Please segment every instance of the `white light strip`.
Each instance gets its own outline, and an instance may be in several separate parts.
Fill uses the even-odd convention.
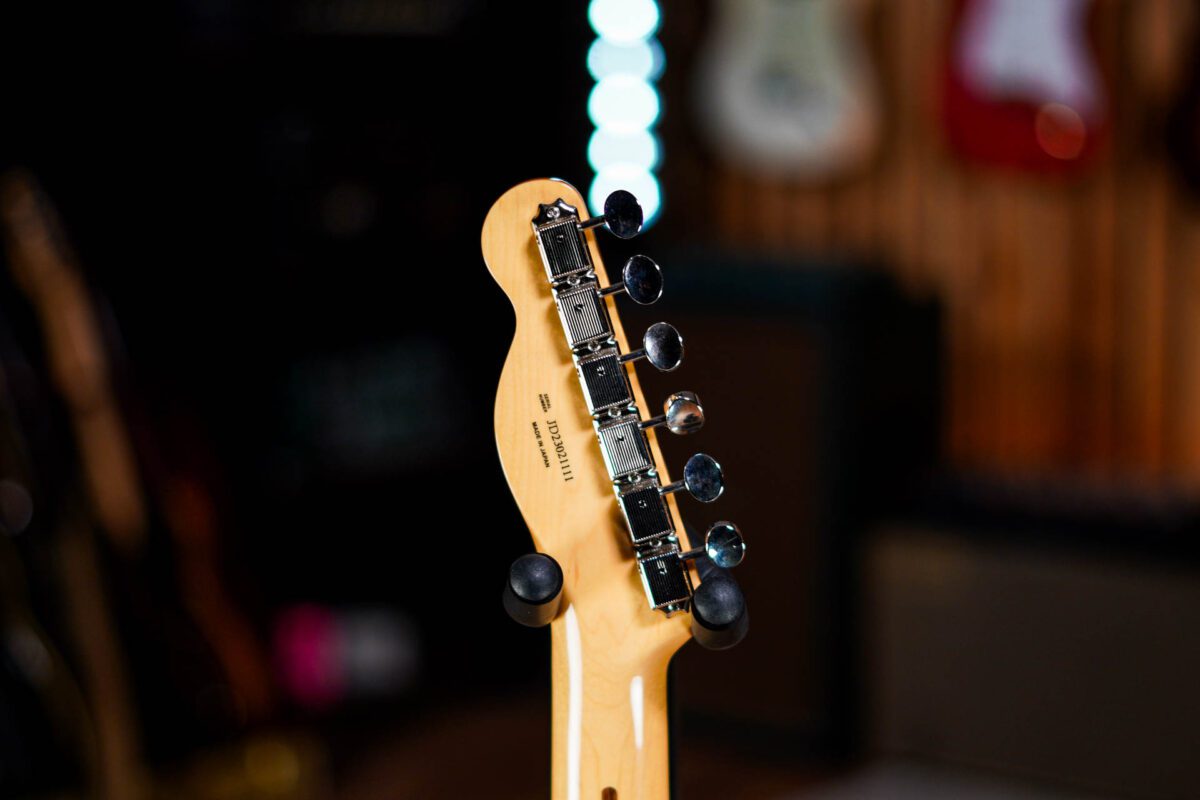
[[[596,82],[589,96],[588,113],[595,128],[588,145],[588,160],[595,173],[589,192],[589,202],[594,211],[601,208],[607,195],[617,189],[626,189],[636,196],[643,209],[646,228],[653,224],[661,207],[661,193],[655,170],[660,162],[661,145],[653,130],[662,107],[655,84],[665,65],[661,44],[654,37],[660,22],[660,9],[656,0],[590,0],[588,18],[597,36],[587,55],[588,70]]]

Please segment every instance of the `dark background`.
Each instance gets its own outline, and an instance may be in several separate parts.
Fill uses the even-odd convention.
[[[489,205],[511,184],[549,174],[588,187],[587,49],[593,37],[583,4],[444,2],[192,3],[132,6],[11,3],[0,14],[0,167],[34,177],[56,212],[87,289],[148,510],[145,546],[128,552],[89,501],[78,410],[54,376],[45,315],[9,266],[21,257],[11,225],[0,298],[7,433],[31,465],[6,477],[28,487],[35,516],[8,538],[0,578],[31,591],[1,595],[7,622],[0,728],[0,795],[42,797],[543,797],[548,780],[548,634],[513,625],[498,602],[506,565],[531,546],[494,454],[491,401],[513,327],[511,307],[480,263],[479,230]],[[877,71],[883,133],[872,157],[845,175],[812,180],[747,174],[707,144],[697,109],[697,65],[720,14],[707,4],[663,3],[662,217],[633,242],[600,241],[609,268],[638,251],[663,263],[668,287],[660,305],[620,311],[631,333],[665,317],[687,336],[689,361],[677,375],[638,370],[649,398],[693,388],[711,415],[700,442],[664,441],[672,470],[697,448],[718,456],[731,480],[720,514],[741,524],[751,548],[738,572],[755,620],[748,640],[727,654],[686,646],[673,668],[675,774],[679,797],[1195,796],[1196,688],[1195,490],[1200,449],[1191,355],[1195,206],[1188,187],[1191,4],[1101,1],[1087,30],[1110,93],[1111,126],[1090,170],[1051,179],[955,156],[932,97],[955,3],[870,3],[854,30]],[[357,639],[367,675],[314,697],[288,679],[284,639],[295,617]],[[121,674],[98,672],[76,619],[79,537],[108,604]],[[14,632],[27,631],[27,609],[62,663],[32,671]],[[1157,60],[1171,65],[1170,81],[1137,85],[1124,68]],[[53,698],[78,691],[89,715],[55,713]]]

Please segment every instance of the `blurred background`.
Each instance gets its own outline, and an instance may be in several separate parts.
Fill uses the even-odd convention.
[[[506,566],[531,546],[495,457],[491,405],[514,319],[480,260],[478,233],[489,204],[513,183],[553,174],[600,200],[615,187],[634,191],[650,218],[644,235],[627,243],[600,235],[609,268],[642,251],[665,266],[666,296],[650,310],[621,307],[629,331],[666,318],[688,337],[689,363],[669,377],[638,369],[649,399],[686,387],[704,397],[710,420],[699,440],[663,442],[670,470],[698,446],[722,460],[731,488],[720,509],[746,532],[751,552],[737,574],[754,613],[750,637],[728,653],[685,647],[672,667],[674,778],[678,798],[1200,797],[1200,548],[1200,9],[1190,0],[601,0],[584,3],[485,3],[480,0],[194,0],[119,5],[9,2],[0,13],[4,99],[0,149],[0,797],[232,799],[546,797],[549,778],[549,634],[513,625],[498,602]]]

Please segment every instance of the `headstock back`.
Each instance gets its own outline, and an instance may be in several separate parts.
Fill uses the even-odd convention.
[[[590,218],[578,190],[559,180],[534,180],[509,189],[493,206],[484,223],[481,246],[488,269],[514,305],[517,327],[498,387],[495,409],[496,442],[506,478],[539,552],[515,561],[503,597],[511,617],[527,625],[551,625],[553,648],[553,796],[555,800],[602,796],[654,800],[667,797],[666,671],[671,655],[692,635],[709,648],[731,647],[745,635],[748,619],[741,593],[733,580],[711,565],[734,566],[745,549],[735,525],[723,522],[712,526],[704,546],[690,551],[674,493],[681,490],[706,503],[719,498],[723,484],[719,464],[700,453],[690,459],[679,482],[669,481],[654,430],[691,433],[703,424],[703,408],[693,392],[677,392],[667,399],[661,416],[651,417],[631,362],[642,358],[661,370],[672,371],[683,358],[683,339],[665,322],[650,327],[637,349],[631,350],[610,296],[621,293],[646,305],[661,295],[661,273],[650,258],[636,256],[622,269],[623,284],[610,284],[591,230],[601,225],[626,239],[640,230],[642,212],[628,192],[613,193],[601,218]],[[697,588],[696,562],[716,572]]]
[[[498,385],[495,413],[496,444],[508,483],[531,533],[536,549],[555,558],[563,571],[563,609],[571,608],[592,635],[610,637],[613,652],[664,650],[667,657],[689,637],[686,617],[665,620],[650,608],[635,563],[633,550],[597,441],[597,435],[583,393],[531,223],[540,206],[560,201],[577,209],[581,222],[588,218],[585,202],[575,188],[558,180],[535,180],[513,187],[494,204],[485,221],[482,237],[483,254],[491,274],[512,302],[516,316],[516,332]],[[592,268],[601,286],[608,286],[607,274],[591,234],[585,234]],[[612,334],[622,354],[630,351],[619,318],[608,308]],[[630,389],[638,407],[646,407],[635,373],[620,366],[628,375]],[[645,433],[655,464],[663,463],[653,429]],[[676,530],[683,531],[674,497],[664,498]]]
[[[681,391],[668,398],[661,416],[651,417],[630,361],[643,359],[664,372],[674,370],[683,359],[683,340],[671,325],[659,322],[647,329],[639,348],[631,350],[611,296],[622,292],[643,305],[656,301],[662,292],[661,270],[649,257],[633,256],[622,269],[623,282],[610,283],[591,231],[602,225],[623,239],[641,230],[641,210],[631,194],[616,191],[606,202],[603,217],[589,218],[583,198],[569,183],[537,179],[511,188],[493,206],[485,221],[481,244],[490,272],[512,302],[517,318],[515,336],[499,384],[494,415],[498,449],[508,482],[538,549],[561,566],[563,602],[576,619],[594,621],[626,651],[649,648],[671,654],[687,637],[687,626],[664,620],[690,610],[697,578],[691,559],[705,556],[705,546],[688,551],[674,491],[684,490],[705,503],[719,498],[724,481],[717,461],[699,454],[688,461],[682,481],[670,482],[654,431],[662,426],[675,433],[692,433],[703,424],[703,410],[695,394]],[[735,526],[720,522],[706,540],[708,555],[728,567],[740,561],[744,547]],[[727,644],[711,639],[711,624],[700,633],[708,646],[730,646],[745,631],[723,631]],[[523,621],[543,624],[557,609],[547,605]],[[630,642],[631,635],[648,637],[646,642]],[[557,573],[542,568],[543,579]]]

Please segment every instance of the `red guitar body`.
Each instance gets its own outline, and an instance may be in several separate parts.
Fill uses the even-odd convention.
[[[1109,127],[1109,102],[1102,79],[1091,29],[1094,6],[1093,0],[957,0],[940,90],[944,132],[951,147],[970,161],[1022,171],[1061,174],[1075,172],[1089,163],[1104,143]]]

